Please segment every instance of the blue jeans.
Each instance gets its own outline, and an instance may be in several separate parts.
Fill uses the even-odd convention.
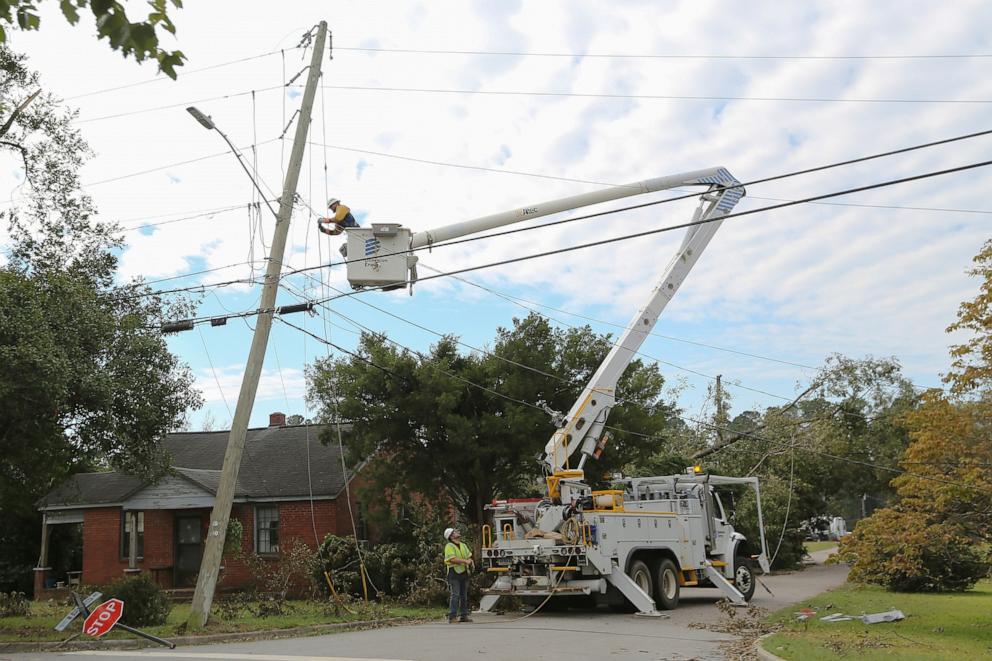
[[[450,599],[448,616],[449,620],[454,619],[456,616],[467,617],[469,612],[468,607],[468,592],[469,572],[458,573],[449,567],[446,577],[450,592]]]

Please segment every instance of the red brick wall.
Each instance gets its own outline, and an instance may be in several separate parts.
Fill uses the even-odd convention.
[[[90,509],[84,511],[83,536],[83,564],[81,580],[84,584],[95,585],[102,584],[118,578],[123,574],[119,557],[120,547],[121,507],[108,508]]]
[[[83,569],[82,582],[96,586],[122,577],[128,566],[127,559],[120,559],[121,507],[88,509],[84,512],[83,535]],[[352,528],[343,494],[339,500],[314,500],[312,520],[310,500],[278,502],[280,546],[286,550],[296,539],[315,548],[314,523],[319,541],[330,533],[342,536],[351,536]],[[202,512],[204,525],[204,540],[208,532],[209,511],[146,510],[144,514],[144,555],[136,566],[144,572],[149,572],[164,587],[172,587],[175,542],[174,523],[175,515]],[[224,571],[220,579],[220,586],[231,589],[242,586],[251,578],[248,567],[232,553],[223,558]],[[241,543],[244,552],[254,553],[254,504],[234,504],[231,516],[241,521],[243,530]],[[358,515],[357,489],[353,488],[350,492],[356,519]],[[153,568],[162,568],[154,573]]]
[[[96,585],[109,582],[121,577],[129,566],[127,559],[121,559],[121,507],[84,510],[83,528],[83,566],[82,583]],[[143,557],[138,560],[137,567],[145,572],[154,567],[170,567],[173,561],[173,512],[162,510],[149,510],[144,512],[144,540]],[[162,571],[157,576],[166,588],[171,586],[171,572]]]
[[[338,530],[342,519],[350,535],[350,522],[345,512],[339,516],[337,512],[338,502],[326,500],[314,500],[313,505],[313,520],[311,520],[310,500],[279,502],[279,530],[280,548],[287,549],[297,540],[312,548],[316,547],[314,535],[314,523],[316,526],[317,538],[321,540],[329,533],[345,534]],[[221,587],[234,588],[242,586],[252,578],[247,566],[235,556],[225,555],[223,562],[225,568],[220,581]],[[242,549],[249,554],[254,552],[254,504],[235,504],[232,511],[232,516],[240,520],[243,528]],[[343,499],[340,504],[345,507]]]

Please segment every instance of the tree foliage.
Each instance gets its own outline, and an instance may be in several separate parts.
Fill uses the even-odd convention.
[[[765,532],[774,568],[788,568],[798,566],[803,554],[803,524],[812,519],[839,516],[849,520],[859,516],[862,496],[869,493],[873,502],[885,502],[894,497],[890,472],[874,466],[895,466],[909,442],[907,432],[899,426],[900,416],[915,405],[917,396],[894,360],[869,358],[857,360],[837,355],[830,357],[814,380],[815,387],[796,402],[781,406],[726,414],[729,423],[705,420],[694,426],[671,426],[673,441],[647,463],[628,467],[627,471],[634,474],[680,472],[680,462],[699,463],[710,473],[729,475],[757,475],[761,480]],[[724,501],[735,500],[735,524],[756,546],[759,535],[755,498],[749,490],[728,493]],[[703,451],[710,452],[698,462],[688,458]]]
[[[175,36],[176,28],[168,12],[182,7],[182,0],[148,0],[149,12],[143,20],[132,21],[122,3],[115,0],[60,0],[59,4],[62,14],[71,25],[77,25],[81,19],[80,13],[88,9],[92,15],[99,39],[107,39],[112,49],[119,51],[126,57],[131,55],[139,62],[153,58],[158,64],[159,70],[173,79],[177,78],[176,67],[181,67],[186,58],[180,50],[170,51],[161,48],[159,29]],[[42,0],[0,0],[0,43],[7,41],[7,29],[31,31],[41,29],[40,7]]]
[[[903,423],[912,440],[900,463],[905,472],[891,481],[900,499],[891,509],[883,509],[859,524],[852,536],[841,544],[842,557],[853,563],[851,579],[881,584],[896,590],[933,591],[966,589],[989,573],[992,536],[992,437],[988,427],[992,414],[992,240],[974,258],[979,267],[970,272],[982,279],[977,297],[960,305],[958,319],[947,331],[969,330],[973,336],[964,344],[951,348],[952,370],[944,377],[950,392],[931,390],[924,394],[920,406],[904,415]]]
[[[538,494],[542,469],[536,458],[555,429],[540,404],[566,412],[609,349],[610,341],[586,328],[565,330],[553,328],[546,320],[534,314],[514,321],[512,329],[499,329],[490,353],[460,354],[454,338],[443,338],[424,355],[396,349],[379,336],[365,334],[354,357],[319,360],[309,371],[310,395],[326,423],[338,416],[353,423],[350,448],[358,457],[377,456],[368,470],[377,488],[415,492],[451,501],[466,522],[483,523],[483,506],[495,498]],[[630,462],[646,460],[659,444],[672,408],[660,399],[664,381],[656,367],[634,362],[618,385],[618,404],[611,415],[611,426],[636,433],[619,432],[602,460],[586,467],[593,480]]]
[[[6,264],[0,267],[0,395],[0,506],[6,524],[0,529],[0,542],[7,551],[0,566],[0,584],[30,584],[30,567],[36,556],[40,520],[32,503],[69,474],[97,466],[112,467],[138,474],[156,474],[166,463],[159,446],[165,432],[179,424],[188,409],[198,406],[200,397],[192,388],[192,373],[169,352],[157,327],[161,317],[185,312],[185,303],[168,304],[139,282],[121,284],[114,281],[121,238],[114,224],[96,221],[93,203],[80,189],[77,171],[88,155],[87,146],[71,123],[72,115],[48,95],[39,95],[20,112],[7,118],[7,142],[14,142],[24,162],[26,203],[2,214],[10,229],[11,241],[5,248]],[[38,84],[37,76],[26,68],[23,58],[0,46],[0,69],[7,75],[0,85],[0,108],[12,113]]]
[[[979,291],[975,298],[960,305],[956,321],[947,328],[948,332],[963,331],[970,332],[973,336],[964,343],[951,347],[952,369],[944,378],[945,383],[949,383],[952,394],[963,395],[980,391],[987,393],[992,389],[992,327],[992,240],[988,240],[973,260],[976,265],[968,274],[981,279]]]

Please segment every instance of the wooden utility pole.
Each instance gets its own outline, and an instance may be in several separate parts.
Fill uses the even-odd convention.
[[[715,419],[717,430],[718,443],[722,445],[724,442],[724,428],[725,424],[724,407],[722,387],[722,375],[717,374],[715,382],[715,386],[716,414]]]
[[[237,478],[244,448],[248,423],[252,411],[273,319],[274,309],[292,210],[308,134],[314,97],[321,71],[321,63],[327,38],[327,23],[322,21],[319,25],[313,45],[313,54],[282,194],[267,267],[256,326],[233,420],[204,550],[188,623],[193,628],[203,627],[208,619],[218,577]]]

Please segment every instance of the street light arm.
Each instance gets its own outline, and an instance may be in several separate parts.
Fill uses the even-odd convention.
[[[266,195],[261,189],[255,178],[245,163],[239,151],[220,128],[214,122],[211,117],[204,115],[201,111],[194,107],[188,107],[187,110],[200,124],[209,130],[216,130],[226,142],[258,192],[273,216],[278,219],[278,214],[273,208]]]

